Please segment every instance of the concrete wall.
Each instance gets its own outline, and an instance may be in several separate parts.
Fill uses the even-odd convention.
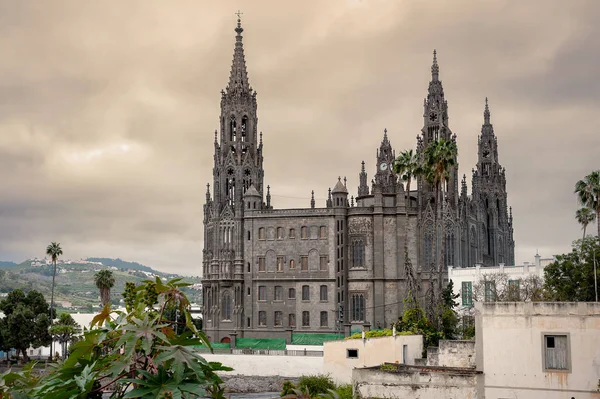
[[[281,356],[259,355],[241,355],[201,354],[208,361],[219,362],[234,369],[233,371],[222,374],[229,375],[265,376],[299,377],[303,375],[323,374],[323,357],[309,356]]]
[[[428,347],[427,362],[428,367],[429,366],[457,367],[462,368],[476,368],[475,357],[475,341],[465,340],[442,340],[437,348]]]
[[[410,398],[427,399],[468,399],[483,398],[478,392],[478,386],[482,387],[481,375],[474,372],[467,372],[459,370],[427,370],[417,367],[401,367],[396,371],[385,371],[378,368],[354,369],[352,374],[354,394],[360,398],[399,398],[406,399]]]
[[[356,368],[369,367],[379,365],[383,363],[404,363],[403,354],[403,346],[407,344],[407,355],[406,364],[415,365],[414,359],[421,357],[423,345],[423,340],[421,335],[414,335],[410,336],[383,337],[367,339],[357,339],[338,341],[330,341],[324,343],[323,369],[325,373],[330,374],[336,383],[348,383],[352,382],[352,370]],[[347,349],[358,349],[358,358],[347,358]]]
[[[541,398],[546,399],[573,398],[600,398],[599,386],[600,380],[600,303],[545,303],[476,303],[476,312],[477,368],[485,372],[485,390],[487,398]],[[543,337],[544,333],[555,334],[568,333],[569,355],[572,370],[548,372],[544,370],[543,355]]]

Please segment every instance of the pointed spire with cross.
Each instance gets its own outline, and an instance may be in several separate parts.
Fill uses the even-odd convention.
[[[488,99],[486,96],[485,100],[484,119],[484,124],[489,125],[490,123],[490,112],[488,103]]]
[[[433,51],[433,60],[431,70],[432,75],[432,79],[433,81],[437,81],[439,78],[439,68],[437,60],[437,53],[435,49]]]

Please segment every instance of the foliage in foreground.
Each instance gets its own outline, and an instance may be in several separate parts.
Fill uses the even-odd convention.
[[[307,376],[302,376],[299,381],[297,386],[289,381],[284,382],[282,388],[281,397],[292,397],[298,399],[312,399],[316,398],[325,399],[352,399],[352,386],[347,384],[336,386],[329,375],[311,375]]]
[[[109,304],[93,319],[91,329],[85,332],[81,340],[72,346],[70,356],[47,375],[42,377],[36,376],[29,367],[20,373],[8,372],[0,376],[0,397],[9,392],[20,398],[59,399],[85,399],[98,397],[102,391],[112,390],[111,398],[180,398],[184,399],[202,397],[223,398],[222,380],[214,372],[219,370],[228,371],[232,369],[215,362],[208,362],[199,355],[194,346],[202,345],[210,347],[207,337],[195,328],[189,310],[190,305],[188,299],[179,289],[185,285],[177,278],[165,284],[157,277],[155,281],[144,281],[140,287],[130,287],[126,294],[127,312],[111,311]],[[162,317],[168,306],[175,306],[180,312],[182,323],[190,330],[178,336],[175,332],[171,322]]]

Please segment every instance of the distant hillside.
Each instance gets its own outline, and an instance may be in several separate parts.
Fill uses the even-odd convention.
[[[0,269],[3,269],[12,268],[18,265],[14,262],[10,261],[0,261]]]
[[[120,269],[128,269],[139,270],[148,272],[152,273],[156,273],[158,272],[149,267],[136,262],[132,262],[124,261],[118,258],[117,259],[105,258],[88,258],[85,260],[92,262],[101,262],[103,265],[108,266],[116,267]]]
[[[55,296],[55,301],[60,309],[67,311],[90,311],[99,307],[99,293],[94,281],[94,276],[97,271],[110,268],[115,279],[115,285],[111,291],[111,299],[114,304],[118,304],[122,298],[122,294],[126,282],[132,282],[139,283],[144,280],[153,279],[158,276],[164,281],[173,278],[177,275],[163,273],[138,263],[124,261],[120,259],[100,258],[90,258],[84,261],[66,261],[57,265]],[[53,272],[53,266],[44,260],[30,259],[18,265],[13,264],[10,268],[0,268],[0,293],[6,293],[18,288],[28,291],[34,289],[40,291],[46,298],[50,298]],[[192,302],[200,302],[200,291],[191,287],[186,287],[184,291]],[[201,282],[198,278],[184,277],[184,281],[192,284]],[[101,262],[101,264],[91,262]]]

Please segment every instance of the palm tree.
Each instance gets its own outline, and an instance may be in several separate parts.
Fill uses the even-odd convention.
[[[394,172],[400,176],[400,179],[406,182],[405,201],[405,210],[406,214],[405,229],[404,251],[405,261],[405,273],[407,277],[409,295],[415,306],[417,305],[417,291],[421,285],[419,281],[415,281],[412,265],[408,253],[409,218],[410,194],[410,188],[412,179],[419,177],[422,173],[421,163],[417,154],[411,149],[402,152],[394,161],[392,167]]]
[[[51,292],[50,318],[50,323],[52,324],[53,317],[54,295],[55,284],[56,270],[56,264],[58,259],[63,253],[61,246],[60,248],[60,243],[52,242],[47,246],[46,251],[46,255],[50,256],[53,264],[53,274]]]
[[[94,276],[94,280],[95,284],[99,290],[102,304],[102,306],[106,306],[106,304],[110,302],[110,289],[114,286],[115,282],[112,271],[105,269],[97,272]]]
[[[591,209],[595,212],[596,216],[598,231],[598,236],[600,239],[600,170],[596,170],[586,176],[583,180],[579,180],[575,185],[575,189],[574,193],[577,194],[579,200],[582,205]]]
[[[576,211],[576,219],[578,223],[582,225],[583,233],[583,239],[585,239],[587,225],[591,223],[596,219],[596,215],[592,209],[588,207],[582,207]]]
[[[443,218],[444,214],[445,198],[444,194],[447,190],[447,184],[450,177],[450,170],[456,164],[457,150],[456,142],[452,140],[447,140],[443,138],[434,141],[425,149],[424,168],[424,175],[428,182],[434,186],[435,190],[435,202],[436,206],[435,221],[437,235],[434,246],[437,254],[437,238],[441,233],[441,242],[440,255],[437,260],[438,276],[438,292],[441,293],[443,284],[442,279],[443,275],[444,249],[446,243],[445,234],[445,222]],[[439,197],[441,192],[441,202]]]

